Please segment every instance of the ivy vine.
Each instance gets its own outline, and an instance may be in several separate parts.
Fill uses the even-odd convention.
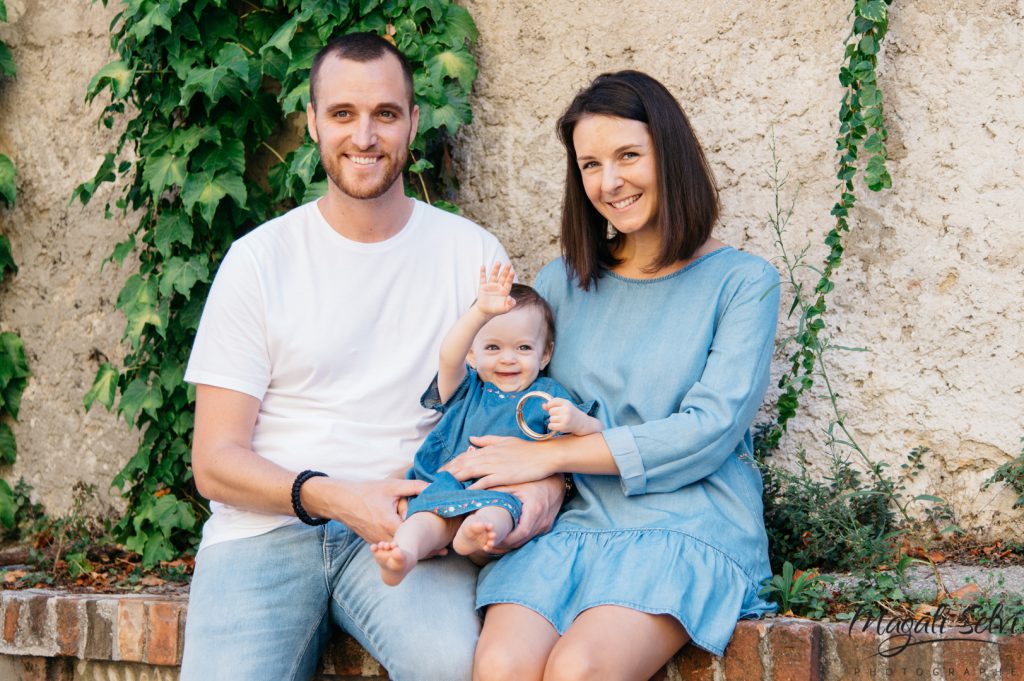
[[[118,58],[100,69],[87,88],[88,101],[107,90],[111,98],[99,121],[111,128],[116,117],[126,119],[126,129],[93,178],[76,187],[73,195],[86,204],[104,182],[123,189],[116,208],[139,212],[139,223],[109,257],[119,264],[136,252],[139,265],[118,296],[116,307],[128,318],[124,333],[130,349],[121,368],[104,361],[83,401],[87,410],[97,401],[142,431],[140,446],[114,480],[128,502],[127,513],[116,527],[117,536],[149,566],[195,544],[200,520],[207,512],[191,480],[190,459],[194,388],[183,383],[183,373],[209,286],[224,253],[236,237],[289,208],[325,193],[326,181],[315,144],[308,138],[290,152],[283,149],[290,117],[302,122],[309,97],[308,72],[314,54],[335,34],[370,30],[391,39],[413,64],[416,101],[420,108],[419,132],[412,147],[408,186],[411,193],[450,210],[455,184],[450,162],[451,137],[472,118],[467,98],[478,70],[469,49],[478,34],[469,12],[448,0],[229,0],[125,0],[112,25],[111,45]]]
[[[877,83],[877,56],[888,28],[888,7],[893,0],[855,0],[850,15],[854,21],[845,48],[845,61],[839,72],[839,82],[845,88],[838,114],[840,126],[837,147],[840,155],[837,176],[840,195],[831,212],[836,222],[824,240],[829,251],[821,268],[816,270],[820,275],[811,295],[814,303],[804,304],[802,284],[793,280],[796,291],[790,314],[801,308],[795,337],[796,349],[788,359],[790,364],[777,385],[783,390],[776,403],[776,420],[764,434],[761,446],[765,452],[776,449],[790,419],[796,414],[800,399],[812,386],[823,354],[830,345],[822,333],[825,328],[826,297],[834,288],[833,274],[841,266],[844,249],[842,236],[850,231],[849,214],[856,203],[855,182],[863,155],[868,158],[863,167],[863,181],[870,191],[878,192],[893,185],[886,167],[887,154],[882,92]],[[848,437],[841,414],[836,422]]]
[[[30,373],[21,339],[16,333],[0,331],[0,465],[12,465],[16,458],[16,442],[8,421],[16,421],[20,410],[21,396],[27,384]],[[16,192],[16,169],[10,158],[0,151],[0,209],[14,207]],[[14,526],[14,493],[6,481],[0,479],[0,524],[9,529]],[[9,239],[0,232],[0,285],[8,274],[15,274],[18,269],[12,257]],[[4,42],[0,40],[0,80],[16,77],[16,67],[10,50]],[[7,10],[4,0],[0,0],[0,22],[7,22]]]

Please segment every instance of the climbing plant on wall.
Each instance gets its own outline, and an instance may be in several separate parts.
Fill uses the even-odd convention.
[[[893,0],[854,0],[850,15],[854,22],[845,47],[844,62],[839,72],[839,80],[844,89],[838,113],[839,135],[836,141],[839,154],[838,185],[839,197],[830,212],[836,221],[824,240],[828,252],[821,267],[815,270],[820,275],[811,295],[805,296],[801,283],[793,281],[796,290],[790,314],[799,309],[798,327],[794,339],[796,347],[788,358],[790,363],[777,385],[783,390],[777,401],[776,421],[767,429],[761,444],[763,453],[776,448],[791,418],[796,414],[801,398],[813,385],[823,353],[828,348],[828,341],[822,334],[825,328],[826,297],[834,288],[833,275],[842,264],[844,235],[850,231],[850,212],[857,202],[855,181],[859,175],[869,190],[877,192],[892,186],[892,181],[886,167],[887,153],[882,91],[877,82],[877,61],[880,48],[888,28],[888,7]],[[841,415],[837,414],[839,429],[846,430]]]
[[[0,331],[0,465],[11,465],[16,459],[16,442],[8,421],[18,419],[22,394],[30,374],[22,342],[17,334],[7,331]],[[8,156],[0,152],[0,210],[14,206],[16,172],[14,164]],[[0,523],[8,529],[14,525],[14,498],[12,490],[6,481],[0,480]],[[0,285],[8,275],[18,272],[11,254],[10,243],[6,235],[0,232]],[[0,40],[0,87],[4,79],[16,77],[16,68],[10,49]],[[7,10],[4,0],[0,0],[0,22],[7,22]]]
[[[189,466],[194,389],[182,383],[184,368],[212,277],[229,245],[237,236],[293,206],[322,194],[327,187],[316,146],[308,139],[289,152],[281,148],[288,137],[288,120],[299,123],[309,98],[308,70],[315,52],[334,34],[371,30],[392,40],[414,66],[415,96],[420,109],[419,133],[413,145],[407,185],[419,197],[445,207],[456,185],[450,167],[451,137],[471,118],[468,96],[478,69],[468,49],[478,34],[468,11],[447,0],[238,0],[126,0],[112,25],[111,45],[118,58],[100,69],[86,89],[89,101],[106,91],[111,97],[99,120],[107,127],[124,118],[125,130],[92,179],[78,186],[73,194],[86,204],[105,182],[122,189],[115,207],[138,215],[138,223],[109,257],[120,264],[137,252],[138,271],[128,279],[115,304],[127,319],[124,335],[130,349],[121,367],[103,362],[83,402],[88,410],[97,401],[143,432],[139,448],[114,481],[128,501],[127,513],[116,528],[121,539],[151,565],[193,544],[205,507],[195,494]]]

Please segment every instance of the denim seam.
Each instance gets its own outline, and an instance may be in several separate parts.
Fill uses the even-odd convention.
[[[322,622],[329,612],[329,607],[325,609],[315,626],[311,628],[304,644],[301,649],[299,654],[294,660],[290,676],[294,681],[299,679],[298,673],[300,664],[309,648],[312,641]]]

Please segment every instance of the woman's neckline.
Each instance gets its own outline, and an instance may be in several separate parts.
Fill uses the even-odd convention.
[[[615,279],[626,282],[644,284],[661,282],[679,276],[683,273],[688,271],[712,257],[727,250],[733,249],[728,245],[723,245],[696,258],[679,269],[664,275],[652,278],[634,277],[629,277],[607,269],[603,274]]]

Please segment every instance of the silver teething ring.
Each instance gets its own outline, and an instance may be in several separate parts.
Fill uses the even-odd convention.
[[[529,438],[535,440],[544,440],[549,439],[555,435],[555,431],[549,431],[543,434],[533,431],[528,425],[523,415],[523,407],[525,402],[530,398],[542,398],[546,401],[553,400],[552,396],[545,392],[537,390],[524,394],[518,401],[516,409],[516,421],[521,431]]]

